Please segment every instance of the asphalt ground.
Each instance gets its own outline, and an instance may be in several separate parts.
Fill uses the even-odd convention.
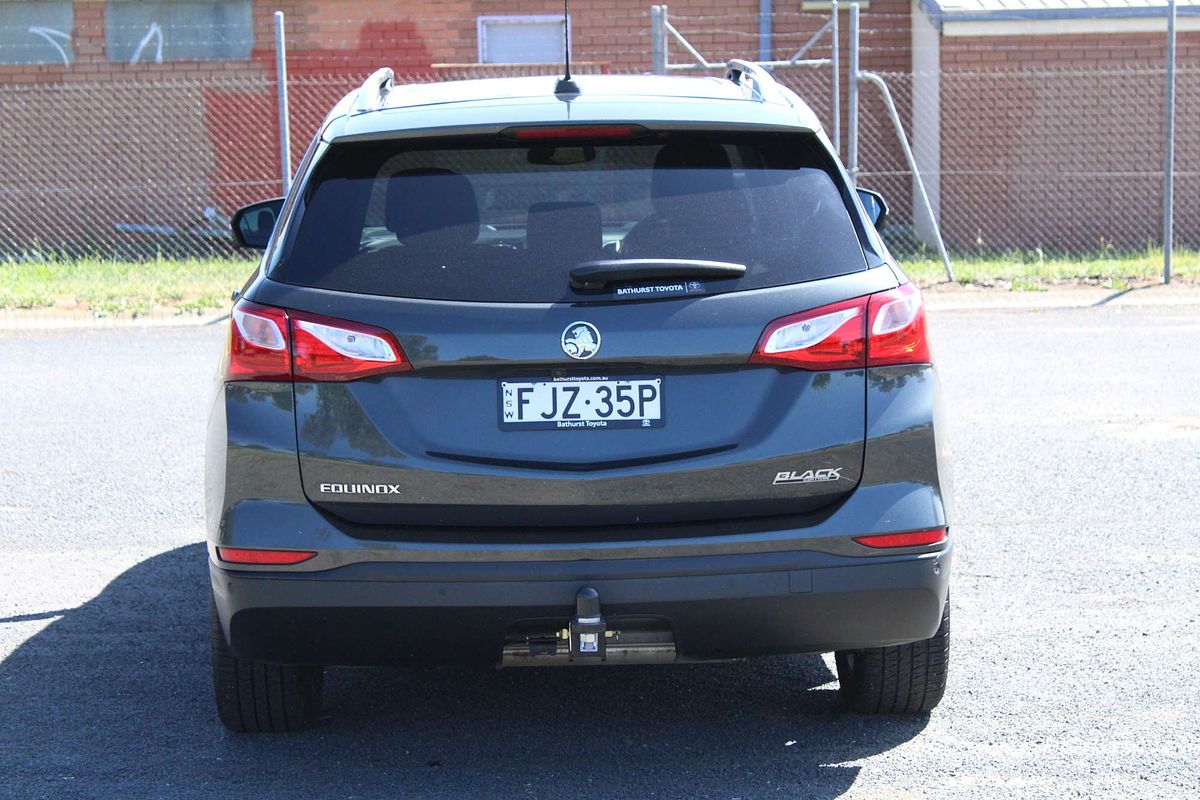
[[[569,670],[452,671],[330,670],[323,725],[311,732],[286,736],[236,736],[218,725],[211,698],[202,497],[203,429],[222,332],[219,327],[0,332],[0,797],[25,798],[774,797],[1193,797],[1200,793],[1200,490],[1200,307],[1105,307],[1087,309],[942,311],[933,315],[934,344],[952,425],[957,475],[951,681],[944,704],[926,718],[868,718],[842,712],[829,657],[772,658],[733,664]]]

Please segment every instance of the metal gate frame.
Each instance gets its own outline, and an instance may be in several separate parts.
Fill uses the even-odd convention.
[[[836,150],[840,156],[841,140],[840,41],[838,19],[838,0],[832,0],[830,19],[788,60],[762,60],[750,62],[765,68],[788,66],[823,67],[828,66],[832,67],[832,139]],[[668,6],[664,4],[650,6],[652,53],[652,73],[665,75],[675,71],[725,70],[727,62],[709,62],[669,21]],[[805,59],[805,54],[821,41],[827,32],[831,35],[831,58]],[[674,38],[695,61],[672,64],[669,59],[668,37]]]
[[[848,87],[847,149],[846,165],[852,184],[857,186],[858,150],[859,82],[868,83],[878,88],[881,93],[925,211],[931,224],[948,281],[954,281],[954,274],[938,221],[935,215],[900,116],[885,80],[878,73],[859,70],[859,3],[849,5],[849,70],[851,78]],[[838,0],[832,0],[830,18],[790,59],[749,62],[765,69],[788,66],[828,67],[832,68],[832,137],[836,151],[840,156],[841,122],[840,91],[840,49],[838,19]],[[652,28],[652,73],[663,75],[676,71],[726,70],[727,62],[710,62],[670,23],[667,5],[652,5],[650,9]],[[827,34],[831,34],[831,58],[805,59],[804,55]],[[693,58],[692,62],[671,64],[668,46],[671,37]]]

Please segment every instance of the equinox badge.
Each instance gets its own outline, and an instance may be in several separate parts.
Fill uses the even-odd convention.
[[[322,493],[333,494],[401,494],[401,486],[397,484],[336,483],[321,483],[319,488]]]

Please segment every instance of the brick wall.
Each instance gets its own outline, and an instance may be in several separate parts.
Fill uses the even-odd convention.
[[[201,231],[221,226],[205,218],[205,208],[227,216],[237,205],[279,192],[278,133],[275,93],[274,10],[287,14],[294,161],[298,159],[328,108],[368,72],[385,63],[403,71],[426,72],[437,57],[427,43],[438,42],[443,54],[452,56],[459,32],[448,33],[449,20],[470,16],[467,0],[400,4],[366,0],[347,2],[306,2],[302,0],[253,0],[253,42],[247,59],[126,64],[110,61],[106,48],[104,1],[80,0],[74,3],[73,64],[63,65],[0,65],[0,100],[6,119],[0,130],[0,147],[12,156],[0,162],[0,239],[11,253],[43,247],[110,252],[125,246],[142,254],[155,249],[225,247],[220,238],[206,239]],[[124,233],[131,226],[172,232],[165,235]]]
[[[379,0],[252,0],[254,47],[250,58],[242,60],[123,64],[110,61],[105,48],[105,0],[77,0],[74,5],[74,62],[70,65],[0,65],[0,84],[90,82],[101,80],[200,79],[216,76],[274,75],[274,10],[285,11],[292,72],[302,74],[366,73],[383,64],[394,65],[398,70],[425,69],[434,61],[452,59],[461,49],[458,43],[468,36],[473,50],[475,31],[469,0],[386,2]]]
[[[185,230],[203,228],[205,207],[227,215],[238,204],[279,191],[272,12],[278,8],[287,14],[294,161],[331,104],[372,69],[386,64],[417,81],[496,72],[461,67],[477,60],[476,19],[479,15],[560,13],[559,0],[416,0],[253,0],[253,44],[244,60],[122,64],[107,59],[103,0],[75,1],[72,65],[0,65],[0,98],[6,119],[0,130],[0,147],[13,156],[0,163],[0,242],[20,244],[118,241],[116,225],[153,225]],[[1160,225],[1161,91],[1162,35],[941,38],[941,207],[945,231],[956,247],[1000,249],[1038,240],[1081,250],[1104,244],[1130,248],[1155,239]],[[571,0],[573,57],[582,70],[641,73],[650,67],[650,4],[641,0]],[[758,0],[679,0],[668,5],[672,22],[711,61],[758,57]],[[861,66],[887,76],[907,130],[911,128],[911,0],[875,0],[861,17]],[[912,182],[877,89],[863,86],[860,161],[863,183],[886,192],[898,221],[911,217]],[[1200,118],[1197,77],[1181,83],[1178,168],[1182,241],[1200,231],[1199,187],[1200,131],[1185,120]],[[788,58],[825,22],[829,12],[805,11],[798,0],[775,4],[774,57]],[[775,75],[800,93],[828,125],[831,106],[829,72],[783,67]],[[1200,33],[1181,33],[1179,57],[1184,70],[1200,71]],[[670,43],[673,64],[689,60],[680,45]],[[849,70],[843,59],[842,106],[845,115]],[[847,15],[842,16],[843,55],[849,42]],[[808,55],[828,55],[827,38]]]
[[[1128,250],[1157,244],[1161,238],[1165,37],[1162,33],[1052,36],[943,37],[941,52],[941,200],[943,229],[954,248],[993,250],[1026,247],[1031,240],[1077,251]],[[1200,246],[1200,182],[1196,178],[1200,161],[1200,81],[1200,31],[1178,34],[1177,183],[1177,238],[1180,245]]]
[[[527,0],[516,6],[507,0],[252,0],[252,42],[248,58],[229,61],[182,61],[128,64],[108,60],[104,0],[75,1],[71,65],[0,65],[0,96],[7,122],[0,130],[0,148],[15,156],[0,162],[0,239],[10,251],[40,245],[112,248],[129,240],[145,251],[145,238],[117,232],[118,226],[174,230],[157,242],[169,250],[180,232],[220,227],[203,216],[206,208],[226,215],[239,204],[278,192],[278,126],[276,122],[273,11],[286,12],[294,160],[298,160],[322,117],[334,101],[379,65],[392,66],[401,78],[434,79],[463,74],[462,68],[433,68],[440,64],[469,64],[477,60],[476,16],[498,14],[558,14],[559,0]],[[573,59],[588,70],[642,72],[650,69],[650,2],[641,0],[572,0]],[[758,0],[682,0],[670,5],[671,20],[711,61],[758,56]],[[874,11],[864,15],[865,40],[874,48],[864,53],[864,66],[905,70],[906,6],[899,0],[876,0]],[[789,56],[822,24],[827,13],[802,13],[799,0],[778,3],[775,27],[776,56]],[[828,77],[796,72],[791,82],[826,116]],[[672,43],[672,62],[686,61],[686,52]]]

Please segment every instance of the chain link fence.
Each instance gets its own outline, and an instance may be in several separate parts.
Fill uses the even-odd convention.
[[[277,94],[270,41],[255,41],[252,50],[260,68],[250,77],[218,69],[203,77],[147,81],[132,69],[117,77],[77,75],[67,82],[0,83],[0,268],[0,307],[53,305],[46,293],[24,294],[8,280],[22,264],[57,264],[62,271],[81,259],[185,264],[171,268],[206,275],[213,261],[233,264],[223,275],[248,274],[247,256],[232,249],[228,219],[239,205],[281,193]],[[979,68],[945,67],[931,71],[885,69],[909,35],[907,17],[876,15],[863,32],[864,69],[877,69],[888,83],[917,156],[952,257],[1091,255],[1152,250],[1160,244],[1163,219],[1164,70],[1162,54],[1146,53],[1140,64],[1123,57],[1119,66],[1028,67],[1019,62]],[[914,200],[914,182],[877,88],[862,83],[860,90],[859,184],[882,191],[892,206],[886,235],[901,259],[935,254],[929,228]],[[345,57],[293,55],[298,68],[288,82],[293,163],[297,162],[331,105],[361,82],[376,61],[347,48]],[[1186,253],[1200,248],[1200,64],[1182,64],[1177,71],[1176,246]],[[725,14],[714,17],[673,16],[671,22],[712,61],[758,56],[757,14]],[[627,19],[632,34],[589,42],[575,61],[578,72],[649,71],[651,56],[648,15]],[[555,73],[556,64],[462,64],[397,70],[397,83]],[[798,92],[832,131],[832,70],[828,67],[775,67],[776,78]],[[788,59],[829,17],[818,14],[777,14],[775,58]],[[847,60],[843,19],[841,153],[845,157]],[[805,57],[828,58],[832,44],[827,35]],[[689,54],[672,45],[672,63],[689,60]]]
[[[944,71],[937,74],[887,73],[883,75],[906,119],[910,137],[918,151],[935,135],[939,158],[922,176],[939,212],[942,234],[950,252],[964,258],[1026,253],[1082,257],[1148,251],[1160,246],[1163,227],[1164,153],[1164,67],[1120,69],[1041,69]],[[882,191],[894,204],[888,237],[902,256],[926,252],[933,246],[928,229],[914,219],[912,174],[900,156],[876,90],[863,89],[859,183]],[[1200,250],[1200,128],[1191,123],[1200,118],[1200,68],[1177,69],[1177,107],[1175,209],[1176,248]],[[934,95],[937,117],[924,123],[912,118],[915,93]]]

